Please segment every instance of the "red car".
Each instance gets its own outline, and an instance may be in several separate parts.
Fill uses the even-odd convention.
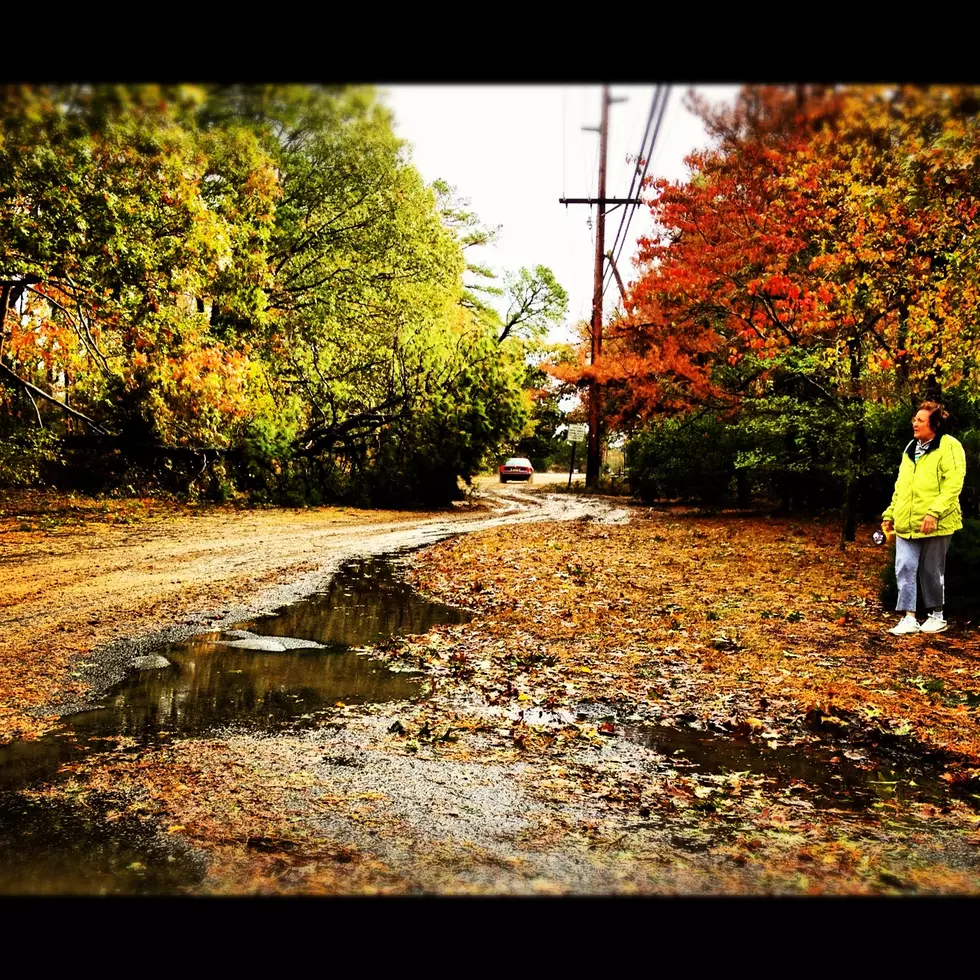
[[[505,483],[509,480],[522,480],[529,483],[533,481],[533,477],[534,471],[529,460],[525,458],[511,458],[499,467],[499,478],[501,483]]]

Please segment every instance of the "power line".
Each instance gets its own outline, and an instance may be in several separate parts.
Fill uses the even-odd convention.
[[[669,96],[670,86],[657,86],[651,106],[650,118],[651,122],[657,110],[658,96],[660,102],[658,118],[649,145],[641,149],[641,158],[645,161],[642,173],[639,179],[639,185],[641,189],[647,172],[659,134]],[[631,210],[628,215],[624,213],[620,226],[623,231],[623,236],[621,241],[617,232],[618,250],[612,260],[611,265],[617,264],[628,237],[629,226],[635,213]],[[607,275],[603,289],[607,289],[609,282],[609,276]],[[610,253],[617,247],[615,241]]]
[[[658,117],[645,157],[644,167],[639,179],[639,187],[642,187],[656,147],[670,94],[670,86],[666,86],[663,91]],[[620,252],[616,254],[618,259],[626,240],[626,234],[620,245]],[[629,220],[626,227],[628,232]]]
[[[659,135],[670,93],[670,86],[658,85],[654,95],[648,120],[647,130],[644,135],[645,139],[655,112],[658,96],[660,97],[660,105],[655,126],[649,146],[641,156],[644,160],[643,171],[639,178],[639,186],[642,188],[653,154]],[[621,230],[625,225],[622,241],[619,241],[619,231],[615,239],[619,242],[619,250],[613,258],[613,264],[617,263],[628,236],[628,230],[636,209],[631,209],[628,214],[624,213],[620,225]],[[603,295],[609,283],[608,273],[603,286]],[[633,184],[631,184],[630,197],[632,194]],[[613,246],[612,251],[617,247],[615,241]]]
[[[655,88],[642,139],[638,159],[643,157],[643,150],[646,145],[656,110],[656,106],[662,86],[658,84]],[[624,210],[613,244],[610,251],[615,250],[626,222],[627,212]],[[638,171],[638,164],[634,164],[631,183],[627,197],[632,198]]]
[[[567,121],[566,117],[567,91],[563,86],[562,91],[562,178],[563,197],[565,196],[567,180]]]

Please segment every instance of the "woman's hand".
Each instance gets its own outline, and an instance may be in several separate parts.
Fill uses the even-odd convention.
[[[894,531],[894,522],[890,520],[884,520],[881,524],[881,528],[886,534]]]
[[[926,515],[923,520],[920,526],[920,532],[924,534],[930,534],[936,531],[938,526],[938,522],[936,518],[930,515]]]

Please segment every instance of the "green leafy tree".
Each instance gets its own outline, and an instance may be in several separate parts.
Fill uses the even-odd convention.
[[[399,498],[389,481],[410,480],[414,499],[448,500],[497,446],[523,430],[529,405],[522,387],[524,343],[556,314],[557,283],[519,295],[509,325],[477,296],[482,270],[466,254],[492,237],[443,185],[426,187],[392,132],[389,115],[368,87],[266,86],[136,86],[9,87],[0,92],[0,395],[0,432],[46,465],[73,444],[101,465],[87,468],[87,478],[119,483],[131,478],[225,495],[239,486],[256,497],[273,500]],[[513,284],[518,293],[532,284],[522,273]],[[0,480],[15,474],[2,457]]]
[[[6,88],[0,109],[0,371],[10,405],[14,390],[94,432],[123,434],[133,442],[146,440],[185,445],[227,444],[234,419],[243,413],[247,348],[212,335],[194,300],[208,282],[232,275],[249,278],[238,269],[250,238],[260,237],[275,195],[275,176],[262,158],[252,160],[251,213],[243,216],[206,198],[207,177],[214,171],[190,121],[204,94],[192,88],[70,86],[62,88]]]

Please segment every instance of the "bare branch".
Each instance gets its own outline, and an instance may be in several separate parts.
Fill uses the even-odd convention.
[[[43,390],[20,377],[7,366],[0,362],[0,376],[7,377],[18,384],[31,394],[36,395],[53,404],[66,413],[86,423],[97,432],[104,435],[109,435],[110,433],[89,417],[65,404]]]

